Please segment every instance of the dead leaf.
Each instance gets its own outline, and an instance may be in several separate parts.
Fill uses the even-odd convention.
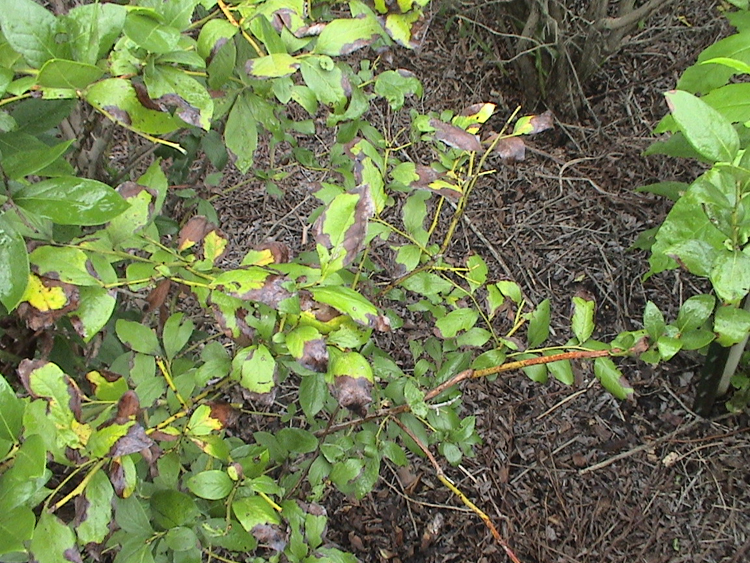
[[[525,152],[526,146],[523,140],[517,137],[508,137],[499,140],[495,146],[494,151],[497,154],[505,161],[523,161],[525,158]],[[486,141],[490,143],[495,140],[492,136]]]
[[[117,424],[124,424],[129,421],[134,420],[140,411],[140,403],[137,394],[132,390],[128,390],[118,399],[117,412],[114,422]]]
[[[323,373],[327,371],[329,357],[326,345],[326,341],[322,338],[306,341],[303,347],[303,356],[297,360],[303,367],[319,373]]]
[[[216,229],[216,226],[208,222],[208,218],[199,215],[191,218],[181,229],[179,234],[178,249],[182,251],[193,246],[203,240],[207,233]]]
[[[435,138],[443,142],[448,146],[459,149],[477,152],[482,150],[481,144],[476,136],[469,133],[458,127],[443,122],[434,118],[429,121],[430,126],[435,128]]]
[[[210,407],[210,417],[218,421],[222,426],[223,429],[235,425],[239,417],[238,411],[229,403],[222,401],[213,401],[205,403]]]
[[[531,116],[530,123],[533,127],[531,131],[526,134],[532,135],[554,128],[554,117],[551,111],[548,110],[539,115]]]
[[[147,306],[146,312],[154,311],[164,304],[169,293],[172,281],[168,279],[163,279],[158,282],[156,286],[149,294],[146,299],[148,305]]]
[[[24,301],[17,307],[18,315],[26,323],[27,327],[34,331],[39,331],[53,326],[56,321],[68,313],[77,309],[79,304],[79,291],[76,286],[47,277],[31,274],[24,297]]]
[[[346,408],[362,417],[366,416],[368,408],[372,401],[372,383],[364,377],[360,377],[354,378],[347,375],[340,375],[335,377],[332,390],[332,393],[338,402],[339,406]]]
[[[146,433],[144,429],[140,424],[136,423],[129,428],[126,435],[117,440],[108,453],[109,456],[116,458],[127,455],[140,452],[149,448],[154,444],[153,440]]]

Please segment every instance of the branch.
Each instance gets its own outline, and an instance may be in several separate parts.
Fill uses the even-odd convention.
[[[597,28],[609,30],[616,30],[626,28],[635,24],[640,20],[648,16],[657,9],[668,5],[674,0],[651,0],[639,8],[627,14],[617,17],[607,17],[595,23]]]

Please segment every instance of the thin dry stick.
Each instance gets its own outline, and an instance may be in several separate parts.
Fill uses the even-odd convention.
[[[436,459],[430,451],[419,439],[419,438],[398,419],[393,420],[417,445],[422,450],[429,460],[436,472],[438,479],[456,495],[469,508],[478,515],[489,529],[495,539],[501,546],[513,563],[520,563],[520,561],[502,537],[488,516],[465,496],[446,476]]]

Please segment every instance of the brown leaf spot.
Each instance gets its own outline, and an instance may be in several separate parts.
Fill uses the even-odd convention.
[[[283,300],[291,297],[292,293],[285,289],[282,285],[290,280],[284,276],[278,275],[268,275],[265,280],[263,286],[259,288],[251,290],[239,296],[241,299],[259,302],[269,306],[274,309],[278,307],[279,303]]]
[[[303,356],[297,361],[305,368],[319,373],[323,373],[327,371],[328,361],[328,353],[325,341],[323,338],[306,341],[303,348]]]
[[[454,148],[477,152],[482,150],[481,144],[476,136],[471,134],[456,126],[448,124],[434,118],[429,121],[430,126],[435,127],[435,138],[443,142],[447,145]]]
[[[138,397],[134,390],[128,390],[119,399],[117,407],[117,413],[115,419],[115,423],[120,424],[124,424],[130,420],[134,420],[140,411],[140,405]]]
[[[239,418],[239,414],[235,408],[229,403],[222,401],[213,401],[205,403],[210,407],[210,417],[220,422],[223,428],[234,426]]]
[[[33,398],[40,398],[40,396],[33,391],[31,380],[32,374],[37,370],[51,363],[45,360],[35,360],[23,359],[20,363],[17,370],[22,383],[29,394]],[[68,406],[78,423],[82,420],[81,411],[81,393],[76,383],[66,374],[62,374],[62,379],[66,386],[69,397]]]
[[[289,262],[290,256],[290,248],[284,243],[270,240],[257,247],[258,251],[269,250],[273,258],[273,263],[279,264]]]
[[[124,110],[116,106],[110,105],[101,108],[110,116],[116,121],[123,123],[127,125],[131,125],[132,121],[127,111]]]
[[[163,279],[158,282],[156,286],[149,294],[146,298],[147,304],[146,313],[157,309],[162,306],[165,302],[172,284],[172,281],[168,279]]]
[[[149,448],[154,444],[153,440],[146,433],[142,426],[136,423],[128,429],[128,433],[117,440],[108,453],[109,456],[116,458],[134,453],[140,452]]]
[[[363,377],[355,378],[345,375],[335,377],[332,392],[338,402],[339,406],[344,407],[362,417],[366,416],[368,407],[372,401],[371,393],[372,389],[372,383]]]
[[[18,315],[26,324],[28,328],[34,331],[39,331],[53,326],[56,321],[64,316],[68,313],[77,309],[79,304],[79,290],[76,286],[47,277],[39,275],[38,279],[46,289],[61,287],[66,300],[63,306],[55,309],[41,310],[28,302],[22,302],[17,309]]]
[[[144,84],[136,81],[132,81],[132,85],[135,91],[137,99],[145,108],[156,111],[164,112],[165,108],[150,97]]]
[[[202,240],[210,232],[216,229],[216,226],[208,222],[208,219],[204,216],[194,216],[180,230],[178,242],[178,249],[182,251],[193,246]]]
[[[258,524],[252,528],[251,532],[259,543],[267,546],[276,551],[280,552],[284,550],[286,546],[285,536],[279,526],[268,524]]]
[[[177,108],[175,113],[185,122],[190,125],[200,128],[202,127],[200,116],[200,110],[188,103],[185,99],[178,95],[173,93],[168,93],[155,100],[161,105],[166,108],[171,107]]]

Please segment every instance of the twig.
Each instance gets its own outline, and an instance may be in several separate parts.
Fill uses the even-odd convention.
[[[435,470],[438,479],[456,495],[469,508],[478,515],[489,529],[496,540],[506,553],[513,563],[520,563],[520,561],[502,537],[490,518],[459,490],[447,477],[434,456],[426,446],[421,442],[419,438],[398,419],[394,419],[395,423],[411,438],[427,457]]]

